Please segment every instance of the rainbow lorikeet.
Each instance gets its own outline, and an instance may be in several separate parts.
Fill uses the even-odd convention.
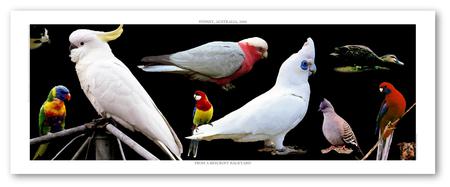
[[[194,98],[196,102],[193,113],[193,126],[192,128],[194,132],[196,130],[198,126],[209,123],[213,116],[213,107],[211,103],[209,101],[205,93],[201,91],[196,91],[194,94]],[[189,157],[191,152],[192,152],[194,159],[197,155],[198,147],[199,140],[191,140],[191,142],[189,148],[188,155]]]
[[[39,136],[45,135],[49,133],[54,133],[65,129],[65,125],[66,111],[65,102],[71,100],[71,95],[69,90],[64,86],[60,85],[54,87],[51,89],[46,101],[43,104],[40,109],[39,116]],[[35,160],[41,158],[44,154],[48,147],[48,143],[40,145],[38,149],[33,158]]]

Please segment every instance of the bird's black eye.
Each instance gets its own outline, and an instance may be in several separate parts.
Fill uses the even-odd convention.
[[[84,42],[81,42],[80,45],[83,46],[84,44]]]

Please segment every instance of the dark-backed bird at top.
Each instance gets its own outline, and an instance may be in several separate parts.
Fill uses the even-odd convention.
[[[380,57],[369,48],[369,47],[361,45],[344,45],[346,46],[336,47],[330,55],[334,57],[339,61],[338,63],[344,65],[334,68],[335,71],[340,72],[349,73],[370,71],[375,70],[389,70],[393,67],[392,65],[396,66],[397,65],[402,66],[405,64],[397,59],[399,58],[392,54],[387,54]]]
[[[231,83],[233,80],[251,71],[254,64],[261,59],[267,58],[268,52],[268,45],[265,40],[258,37],[252,37],[236,42],[222,42],[220,41],[210,42],[194,48],[179,52],[167,55],[153,56],[146,56],[141,60],[147,64],[138,66],[138,67],[147,72],[162,72],[182,74],[188,76],[190,79],[216,83],[227,91],[235,87]]]

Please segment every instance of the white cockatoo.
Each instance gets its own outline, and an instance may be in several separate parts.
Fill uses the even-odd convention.
[[[196,132],[191,136],[187,137],[189,139],[202,140],[227,139],[231,139],[237,142],[247,142],[264,141],[267,148],[275,148],[277,152],[284,152],[287,148],[282,144],[287,133],[301,122],[307,112],[310,95],[310,87],[308,81],[308,77],[317,70],[314,62],[315,54],[314,41],[309,37],[299,52],[292,55],[284,62],[280,68],[278,76],[275,85],[268,91],[252,100],[240,108],[221,118],[207,125],[200,126]]]
[[[117,39],[123,31],[121,24],[116,30],[109,32],[104,32],[82,29],[77,30],[72,33],[69,38],[71,44],[70,51],[70,57],[72,62],[76,63],[75,67],[82,88],[87,97],[98,113],[104,118],[111,118],[113,119],[131,131],[139,131],[159,146],[173,159],[175,159],[174,154],[179,160],[182,152],[182,145],[177,136],[167,121],[146,91],[127,67],[118,59],[114,55],[107,42]]]

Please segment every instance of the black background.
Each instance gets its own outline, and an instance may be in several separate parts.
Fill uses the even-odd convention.
[[[416,69],[415,48],[415,25],[409,25],[125,25],[122,36],[109,44],[115,56],[124,62],[147,91],[173,128],[182,142],[184,150],[182,158],[187,159],[186,154],[190,142],[183,137],[191,135],[193,100],[192,96],[195,90],[205,91],[215,110],[213,120],[218,119],[242,106],[249,101],[268,90],[274,85],[281,63],[301,48],[307,37],[311,37],[315,43],[317,73],[309,78],[311,89],[311,96],[307,114],[297,127],[288,133],[284,141],[284,145],[296,145],[309,151],[304,155],[274,156],[267,153],[261,153],[256,150],[263,146],[263,142],[247,143],[237,143],[227,140],[201,141],[197,160],[292,160],[352,159],[348,156],[334,154],[322,155],[319,150],[330,146],[322,134],[322,114],[317,111],[321,98],[325,97],[333,104],[336,112],[352,126],[363,152],[367,152],[377,140],[375,132],[375,120],[381,103],[384,97],[378,92],[378,85],[384,81],[391,82],[404,96],[409,108],[415,101],[415,73]],[[191,81],[180,75],[157,73],[145,73],[136,67],[143,56],[167,54],[191,48],[212,41],[237,41],[254,36],[258,36],[266,40],[269,46],[269,58],[256,63],[251,72],[233,81],[236,89],[226,92],[215,84],[195,81]],[[75,64],[70,61],[68,36],[75,30],[83,28],[92,30],[107,31],[115,29],[118,25],[43,25],[49,32],[51,43],[30,52],[30,79],[31,104],[30,137],[37,137],[37,125],[39,109],[53,86],[61,84],[69,88],[73,99],[66,104],[67,110],[66,128],[77,126],[99,117],[82,91],[75,70]],[[406,66],[387,72],[372,72],[353,74],[345,74],[331,71],[336,62],[329,56],[335,46],[354,44],[366,45],[380,56],[389,53],[395,54]],[[399,124],[394,136],[389,159],[398,159],[399,155],[396,143],[406,141],[415,141],[416,135],[415,110],[413,109]],[[130,136],[161,159],[168,159],[152,142],[139,133],[133,133],[121,128]],[[52,144],[47,153],[50,158],[71,139],[63,139]],[[60,159],[69,159],[82,142],[78,142],[62,155]],[[125,147],[127,159],[142,159],[131,150]],[[31,146],[32,155],[38,146]],[[368,158],[373,159],[376,153]]]

